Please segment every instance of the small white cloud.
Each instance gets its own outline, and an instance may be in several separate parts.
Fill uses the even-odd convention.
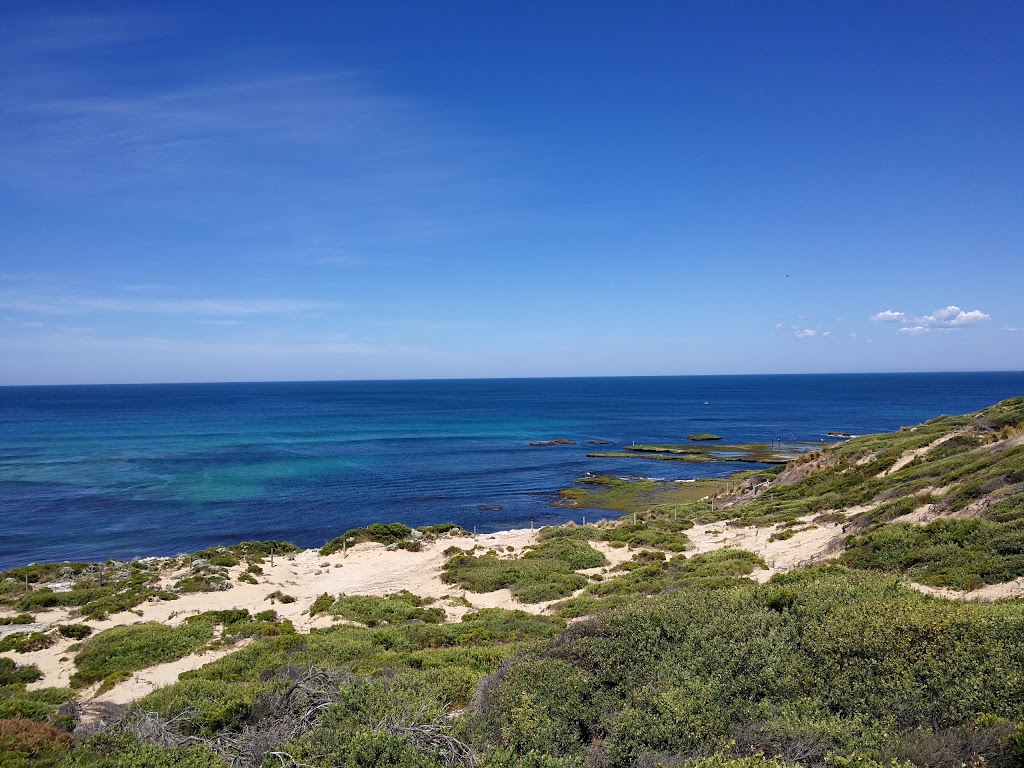
[[[790,331],[794,331],[799,330],[800,326],[796,325],[797,324],[779,322],[775,326],[776,330]]]
[[[919,317],[908,317],[905,313],[888,310],[872,315],[869,319],[875,323],[900,323],[899,334],[909,336],[920,336],[928,334],[951,334],[960,329],[978,325],[992,319],[989,315],[979,309],[966,311],[955,305],[949,305]]]
[[[890,310],[886,310],[873,315],[869,318],[871,322],[881,323],[906,322],[906,313]]]
[[[935,310],[931,315],[927,315],[919,319],[919,322],[930,324],[939,324],[950,320],[963,313],[958,306],[950,305],[942,309]]]
[[[932,314],[913,319],[915,323],[928,327],[949,328],[970,327],[991,319],[989,315],[980,310],[964,311],[955,305],[950,305],[944,308],[935,310]]]
[[[817,332],[813,329],[804,329],[795,333],[795,337],[799,339],[811,338],[816,336]]]
[[[991,316],[979,310],[975,310],[968,312],[960,311],[957,315],[948,320],[948,325],[952,327],[969,327],[991,319]]]
[[[832,335],[833,334],[829,331],[826,331],[822,333],[823,338],[824,337],[831,337]]]
[[[1006,325],[1002,327],[1002,331],[1006,333],[1012,333],[1019,334],[1024,333],[1024,327],[1019,327]]]

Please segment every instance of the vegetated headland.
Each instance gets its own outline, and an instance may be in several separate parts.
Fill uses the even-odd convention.
[[[559,503],[607,513],[604,520],[475,536],[450,524],[413,529],[395,522],[348,531],[317,550],[301,550],[285,542],[247,542],[172,558],[24,566],[0,573],[0,766],[463,766],[553,768],[650,766],[887,768],[1021,765],[1024,748],[1024,398],[1013,398],[972,414],[940,417],[914,428],[800,449],[780,463],[721,479],[688,483],[591,476],[561,494]],[[761,447],[715,446],[639,446],[628,455],[721,458],[740,449],[766,458]]]

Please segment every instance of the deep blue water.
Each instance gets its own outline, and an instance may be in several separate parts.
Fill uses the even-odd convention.
[[[527,526],[532,515],[540,525],[580,517],[584,512],[550,507],[556,491],[587,472],[679,478],[730,474],[737,466],[586,458],[588,439],[612,440],[611,450],[633,442],[682,442],[692,432],[713,432],[732,442],[781,439],[822,440],[830,430],[859,434],[892,430],[943,414],[968,412],[1024,392],[1024,373],[988,373],[682,377],[30,387],[0,387],[0,569],[31,562],[174,554],[249,539],[278,538],[306,546],[318,545],[349,528],[377,521],[421,524],[451,521],[482,531]],[[576,440],[576,446],[536,448],[528,442],[558,438]],[[502,506],[501,510],[480,510],[479,505]]]

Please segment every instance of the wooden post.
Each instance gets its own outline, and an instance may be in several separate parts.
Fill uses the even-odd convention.
[[[272,545],[270,553],[271,563],[270,563],[273,568],[274,565],[274,559],[275,549]]]

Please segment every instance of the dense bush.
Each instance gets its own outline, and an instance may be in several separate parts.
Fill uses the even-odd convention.
[[[860,536],[850,536],[842,561],[852,567],[874,570],[899,572],[925,584],[971,590],[984,585],[1011,581],[1024,575],[1024,499],[1016,509],[1019,513],[1004,521],[992,521],[980,519],[940,519],[923,526],[904,524],[883,525]]]
[[[95,635],[84,641],[74,660],[77,671],[71,677],[72,687],[81,687],[115,676],[124,676],[137,670],[178,659],[193,653],[213,636],[213,623],[197,621],[186,623],[178,627],[172,627],[156,622],[114,627]]]
[[[524,603],[534,603],[566,597],[587,584],[587,578],[574,572],[607,564],[606,558],[585,541],[585,532],[570,536],[550,536],[537,545],[532,547],[521,557],[500,557],[492,551],[484,554],[460,553],[455,555],[445,564],[442,579],[447,583],[454,583],[472,592],[489,592],[504,588],[509,588],[516,599]]]
[[[485,685],[473,716],[477,737],[522,754],[541,748],[557,756],[581,758],[591,744],[600,743],[608,766],[650,764],[658,754],[677,760],[711,752],[733,739],[748,745],[752,753],[774,744],[780,754],[799,744],[810,749],[803,760],[820,765],[828,753],[880,757],[892,754],[914,734],[969,727],[980,718],[1019,720],[1024,702],[1024,606],[960,604],[930,599],[904,589],[891,579],[832,568],[776,577],[765,586],[721,590],[685,589],[630,605],[570,628],[540,656],[522,658]]]
[[[348,596],[340,595],[329,608],[330,614],[372,627],[382,624],[398,624],[413,621],[436,624],[445,621],[445,610],[439,607],[431,608],[425,607],[434,601],[432,599],[419,597],[405,590],[384,597],[357,595]]]
[[[36,681],[42,676],[38,668],[33,665],[17,665],[13,660],[4,657],[0,657],[0,687],[15,685],[21,685]]]
[[[412,534],[412,529],[405,525],[397,522],[390,524],[374,523],[364,528],[352,529],[342,535],[331,540],[318,550],[320,555],[326,556],[342,550],[345,546],[365,542],[375,542],[385,544],[396,544],[409,538]]]
[[[70,735],[46,723],[20,718],[0,719],[0,765],[10,768],[28,768],[32,766],[36,768],[56,768],[65,754],[70,748],[72,740]]]

